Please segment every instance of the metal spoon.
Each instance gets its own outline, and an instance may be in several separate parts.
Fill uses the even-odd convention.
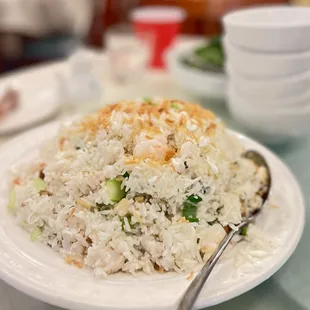
[[[265,167],[267,172],[267,178],[265,186],[261,188],[259,193],[263,200],[262,206],[254,211],[245,219],[238,225],[236,230],[232,230],[226,235],[212,255],[190,285],[183,296],[176,310],[188,310],[192,308],[199,294],[205,283],[212,271],[215,265],[223,253],[227,246],[234,236],[235,234],[239,233],[242,228],[253,222],[265,204],[269,196],[271,185],[271,176],[269,167],[264,157],[260,153],[250,150],[243,153],[243,157],[251,160],[259,167]]]

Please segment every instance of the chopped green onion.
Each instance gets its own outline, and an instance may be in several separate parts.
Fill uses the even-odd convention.
[[[172,107],[170,108],[177,110],[177,111],[182,109],[182,105],[176,102],[171,102],[170,106]]]
[[[43,234],[43,228],[35,228],[31,233],[30,235],[31,241],[37,241]]]
[[[95,209],[99,210],[97,211],[102,211],[110,208],[109,207],[109,206],[105,204],[101,203],[96,203],[96,205]]]
[[[248,226],[243,226],[245,227],[242,227],[240,231],[240,235],[245,236],[247,235]]]
[[[131,222],[131,216],[129,216],[127,215],[126,217],[128,221],[129,225],[131,229],[135,227],[134,226]],[[122,230],[124,230],[125,222],[124,218],[123,216],[120,220],[122,225]]]
[[[148,97],[144,97],[142,100],[147,103],[153,106],[156,106],[158,104],[156,102],[152,101],[152,99]]]
[[[10,211],[14,211],[16,207],[16,192],[14,188],[12,189],[11,190],[9,194],[9,200],[7,206],[7,207]]]
[[[187,198],[190,202],[197,203],[198,203],[202,201],[202,198],[200,196],[196,195],[191,195]]]
[[[46,183],[40,178],[36,178],[33,180],[33,184],[34,186],[39,192],[45,190],[46,188]]]
[[[129,176],[130,176],[128,172],[125,172],[123,175],[124,178],[129,178]]]
[[[118,202],[126,196],[126,193],[125,188],[122,188],[122,182],[118,180],[115,179],[111,179],[107,181],[106,185],[108,189],[109,193],[110,199],[112,202]]]
[[[199,219],[195,217],[196,218],[193,218],[189,217],[188,220],[190,222],[199,222]]]
[[[193,222],[197,222],[199,221],[197,217],[196,218],[197,212],[197,205],[189,201],[185,201],[183,207],[182,214],[188,221]]]

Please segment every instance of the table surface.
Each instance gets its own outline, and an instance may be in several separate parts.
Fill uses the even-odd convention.
[[[283,146],[270,147],[275,152],[284,160],[294,173],[301,185],[305,198],[307,208],[306,213],[306,223],[304,233],[300,242],[295,252],[286,264],[274,275],[268,280],[254,289],[243,295],[232,300],[210,308],[210,310],[229,310],[233,309],[246,310],[264,310],[268,309],[277,310],[301,310],[310,309],[310,270],[309,266],[310,246],[309,238],[310,234],[310,167],[309,163],[310,153],[310,133],[307,137]],[[136,98],[146,96],[155,96],[179,98],[186,100],[198,101],[203,105],[210,108],[222,118],[226,122],[228,126],[234,129],[239,129],[237,124],[231,119],[224,103],[204,100],[198,100],[192,97],[177,87],[165,72],[154,72],[148,71],[146,75],[138,84],[117,86],[111,82],[106,74],[103,74],[104,96],[104,102],[106,103],[120,99],[131,98]],[[23,294],[12,288],[0,280],[0,310],[62,310],[59,308],[45,304]],[[68,111],[64,110],[57,118],[62,118],[68,116]],[[0,139],[0,145],[10,138],[6,137]]]

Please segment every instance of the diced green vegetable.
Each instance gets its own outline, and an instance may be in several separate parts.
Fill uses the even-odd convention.
[[[217,224],[217,220],[215,220],[207,223],[211,226],[213,226],[216,222]]]
[[[183,207],[182,214],[188,221],[193,222],[197,222],[199,221],[196,215],[197,215],[197,205],[187,200],[186,202],[185,200]]]
[[[197,203],[198,203],[202,201],[202,198],[200,196],[196,195],[191,195],[187,198],[190,202]]]
[[[35,241],[39,240],[43,233],[43,228],[35,228],[31,233],[30,235],[31,241]]]
[[[171,105],[170,105],[172,109],[178,110],[177,111],[182,109],[182,105],[176,102],[171,102]]]
[[[39,191],[42,191],[46,189],[46,183],[40,178],[36,178],[33,180],[33,184],[35,188]]]
[[[247,235],[248,226],[243,226],[245,227],[242,227],[240,231],[240,235],[245,236]]]
[[[9,194],[9,200],[7,206],[7,207],[10,211],[14,211],[16,207],[16,192],[14,188],[12,189],[11,190]]]
[[[190,195],[184,203],[182,213],[183,215],[188,221],[193,222],[199,222],[199,220],[196,215],[197,213],[197,204],[203,199],[199,196],[197,195]]]
[[[197,217],[191,218],[189,216],[188,221],[191,222],[199,222],[199,219]]]
[[[96,203],[95,208],[93,209],[98,209],[96,210],[101,211],[106,210],[110,208],[109,205],[108,205],[101,203]]]
[[[123,175],[124,178],[129,178],[129,176],[130,176],[128,172],[125,172]]]
[[[145,102],[153,106],[156,106],[158,104],[156,102],[152,101],[152,99],[148,97],[144,97],[143,100]]]
[[[127,218],[129,225],[131,229],[135,227],[134,226],[131,222],[131,216],[127,216],[129,215],[125,216]],[[120,220],[122,224],[122,230],[124,230],[125,222],[125,220],[123,216]]]
[[[111,179],[107,181],[106,185],[108,189],[109,193],[110,199],[112,202],[118,202],[126,196],[126,193],[125,188],[122,188],[122,182],[118,180],[115,179]]]

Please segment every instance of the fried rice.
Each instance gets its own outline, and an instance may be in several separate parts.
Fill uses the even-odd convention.
[[[210,256],[229,229],[234,229],[248,213],[261,206],[262,200],[258,193],[265,181],[267,171],[258,167],[251,161],[242,157],[244,150],[241,142],[227,131],[219,119],[212,113],[197,105],[176,100],[145,100],[125,101],[105,107],[100,111],[61,128],[57,137],[43,145],[39,157],[33,162],[18,168],[12,179],[8,207],[16,216],[21,226],[30,233],[31,239],[45,244],[61,254],[66,262],[80,268],[87,267],[92,269],[98,277],[121,271],[131,273],[142,271],[146,273],[170,271],[185,272],[196,271]]]

